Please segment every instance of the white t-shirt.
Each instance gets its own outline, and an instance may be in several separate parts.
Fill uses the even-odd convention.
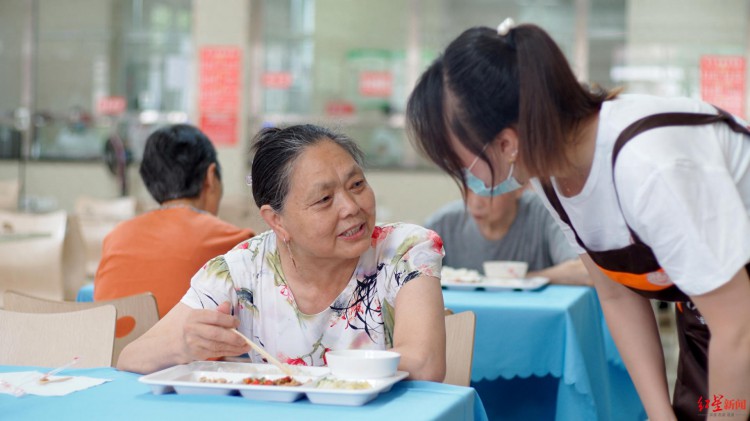
[[[605,102],[601,108],[594,158],[590,174],[581,192],[574,197],[566,198],[560,193],[553,178],[553,185],[579,236],[589,249],[596,251],[619,249],[633,243],[624,220],[653,251],[660,264],[675,285],[688,295],[699,295],[712,291],[729,281],[750,259],[750,138],[734,132],[725,124],[655,128],[636,136],[623,147],[617,161],[615,178],[620,200],[618,205],[613,184],[611,157],[615,140],[628,125],[645,116],[666,112],[717,113],[710,104],[686,98],[664,98],[641,95],[621,95],[617,99]],[[532,180],[532,185],[563,228],[568,239],[580,253],[586,252],[577,245],[573,232],[559,218],[544,195],[538,180]]]
[[[212,259],[192,278],[191,287],[181,302],[193,308],[214,308],[226,300],[232,304],[232,312],[240,321],[239,330],[280,360],[289,364],[325,366],[325,352],[332,349],[384,349],[391,346],[397,294],[402,286],[411,280],[423,275],[439,278],[443,254],[442,241],[433,231],[412,224],[390,224],[375,227],[369,249],[361,256],[349,283],[329,307],[317,314],[304,314],[297,307],[292,293],[285,280],[273,231],[268,231],[241,243],[226,254]],[[262,362],[260,355],[254,352],[250,355],[254,362]]]

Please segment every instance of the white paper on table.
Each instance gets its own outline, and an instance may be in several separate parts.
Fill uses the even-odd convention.
[[[111,381],[111,379],[105,379],[80,376],[73,376],[68,380],[57,382],[50,382],[42,384],[37,381],[45,374],[37,371],[26,371],[24,372],[14,372],[0,373],[0,393],[13,395],[14,390],[22,390],[25,394],[29,394],[43,396],[61,396],[92,387]],[[63,376],[49,376],[50,381],[70,376],[61,375]]]

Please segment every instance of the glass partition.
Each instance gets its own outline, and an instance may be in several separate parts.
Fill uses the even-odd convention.
[[[262,106],[251,118],[251,131],[265,125],[285,125],[303,122],[319,122],[341,129],[354,137],[366,153],[370,168],[432,168],[410,146],[404,128],[404,113],[408,94],[421,73],[447,44],[468,27],[480,25],[494,27],[505,17],[512,16],[519,22],[535,23],[549,31],[572,62],[581,48],[590,53],[581,64],[591,81],[607,86],[613,86],[610,71],[613,62],[622,56],[625,24],[625,0],[488,1],[484,0],[387,0],[376,2],[342,2],[334,0],[289,0],[285,1],[263,1],[258,24],[262,26],[263,63],[255,63],[261,78]],[[580,24],[589,26],[587,31],[575,31]],[[582,15],[589,18],[581,22]]]
[[[191,0],[79,0],[73,3],[50,0],[9,0],[0,3],[0,64],[3,68],[0,89],[4,94],[0,100],[0,158],[19,158],[22,154],[21,139],[26,128],[29,134],[24,157],[33,160],[102,160],[108,142],[121,141],[137,153],[141,148],[126,143],[142,138],[139,133],[167,120],[186,121],[192,102]]]
[[[543,26],[553,36],[583,80],[609,87],[622,86],[628,92],[700,97],[722,104],[734,104],[745,115],[749,0],[726,0],[727,8],[714,8],[709,2],[669,0],[655,3],[644,0],[383,0],[375,2],[328,0],[249,0],[253,27],[248,45],[257,45],[259,54],[248,55],[247,79],[254,81],[243,95],[249,102],[250,132],[264,125],[281,125],[315,121],[349,132],[361,143],[373,168],[429,168],[411,148],[403,130],[406,99],[419,74],[454,37],[472,25],[496,26],[506,16]],[[0,8],[0,159],[18,159],[23,153],[31,160],[102,160],[108,141],[121,140],[138,161],[146,135],[161,124],[185,121],[195,113],[196,57],[192,40],[192,0],[78,0],[70,3],[51,0],[2,0]],[[673,12],[678,6],[682,12],[678,19]]]

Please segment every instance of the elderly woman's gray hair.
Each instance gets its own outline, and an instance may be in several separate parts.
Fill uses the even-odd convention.
[[[281,212],[290,188],[292,168],[297,158],[308,148],[322,141],[331,141],[343,148],[362,168],[364,164],[364,156],[362,152],[353,140],[346,136],[326,128],[310,124],[292,126],[285,128],[265,128],[259,131],[254,138],[252,148],[254,155],[251,170],[251,184],[254,201],[259,208],[264,205],[270,205],[274,211]]]

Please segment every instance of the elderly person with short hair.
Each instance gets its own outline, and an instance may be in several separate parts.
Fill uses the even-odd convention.
[[[230,329],[235,328],[282,361],[291,364],[323,366],[327,351],[342,349],[391,349],[401,354],[399,369],[411,373],[409,378],[442,381],[445,374],[445,331],[442,294],[439,279],[443,252],[441,239],[433,232],[415,225],[400,223],[378,226],[375,222],[375,196],[363,173],[361,152],[353,141],[344,136],[314,125],[300,125],[283,129],[265,128],[256,136],[251,174],[253,195],[262,217],[272,229],[238,245],[225,255],[212,259],[193,277],[191,287],[180,303],[147,333],[124,349],[117,364],[120,369],[145,373],[201,359],[240,355],[249,351],[248,345]],[[249,355],[254,362],[262,362],[261,356],[253,352]]]
[[[111,300],[151,291],[156,299],[160,317],[164,316],[181,300],[193,274],[209,259],[231,250],[235,245],[255,235],[251,229],[238,227],[217,217],[223,190],[220,167],[215,148],[208,137],[195,126],[184,124],[164,126],[153,132],[147,139],[140,168],[140,175],[147,189],[160,206],[117,225],[103,241],[102,256],[95,277],[94,300],[99,301]]]

